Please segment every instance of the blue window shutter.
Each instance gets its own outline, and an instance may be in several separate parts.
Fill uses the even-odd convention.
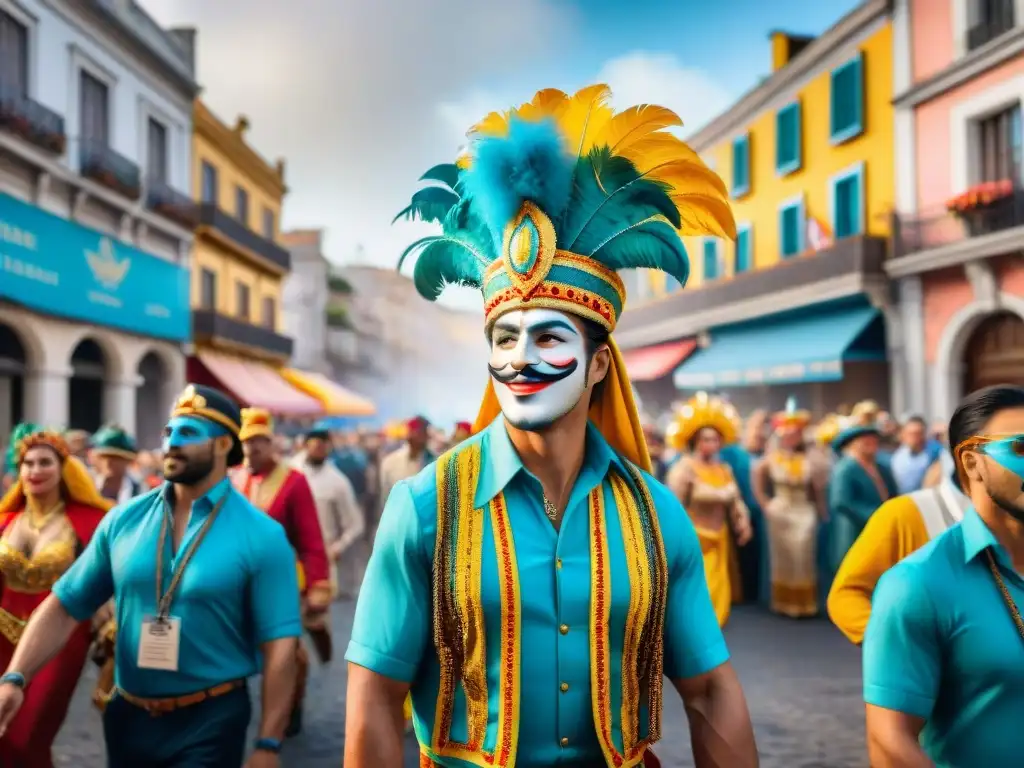
[[[718,245],[716,240],[708,238],[703,241],[703,269],[705,281],[717,279],[718,275]]]
[[[864,129],[864,61],[862,52],[858,52],[856,56],[832,71],[830,79],[830,137],[833,144],[841,143],[860,135]]]
[[[750,228],[738,230],[736,242],[736,255],[734,269],[736,274],[742,273],[747,271],[751,268],[752,258]]]
[[[750,147],[749,134],[734,140],[733,147],[733,176],[732,193],[733,197],[741,196],[750,191]]]
[[[794,102],[780,109],[776,115],[776,169],[779,174],[784,175],[791,173],[800,168],[802,164],[801,141],[801,110],[799,102]]]
[[[782,210],[780,214],[780,249],[782,258],[787,258],[798,254],[801,250],[800,213],[800,207],[797,203]]]
[[[862,177],[860,173],[854,173],[838,181],[834,187],[834,210],[835,214],[834,229],[836,239],[862,234],[861,230],[862,218],[861,213],[863,201]]]

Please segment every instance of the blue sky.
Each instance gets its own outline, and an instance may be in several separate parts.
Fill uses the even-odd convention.
[[[325,227],[328,258],[343,263],[358,260],[391,267],[404,246],[424,233],[419,225],[390,225],[391,216],[403,207],[425,168],[452,159],[467,128],[486,113],[526,100],[542,87],[570,90],[602,80],[612,86],[617,108],[639,103],[660,103],[678,112],[689,130],[695,129],[725,108],[770,72],[769,31],[775,29],[818,35],[860,3],[849,0],[403,0],[139,0],[162,24],[198,27],[199,77],[207,103],[230,124],[240,112],[251,118],[250,139],[267,158],[286,157],[289,188],[283,220],[285,227]],[[479,306],[478,296],[454,297],[459,306]]]

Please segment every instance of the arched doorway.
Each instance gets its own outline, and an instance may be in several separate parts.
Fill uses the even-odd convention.
[[[136,398],[136,438],[140,449],[153,449],[159,446],[160,435],[166,421],[168,406],[166,400],[166,389],[168,385],[169,371],[165,362],[156,352],[149,352],[140,360],[137,371],[141,379]]]
[[[108,361],[102,348],[95,340],[87,338],[82,340],[75,348],[71,357],[72,375],[69,384],[69,428],[86,430],[91,433],[99,429],[104,420],[104,395],[105,381],[107,377]]]
[[[10,326],[0,323],[0,443],[5,443],[13,427],[24,419],[24,378],[27,366],[27,351],[20,337]]]
[[[988,386],[1005,383],[1024,385],[1024,319],[1012,312],[1000,312],[985,318],[972,333],[966,345],[964,356],[964,394]]]

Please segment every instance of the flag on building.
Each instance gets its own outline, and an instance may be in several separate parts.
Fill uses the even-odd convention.
[[[807,220],[807,245],[810,251],[817,251],[831,247],[833,241],[832,234],[828,227],[816,217],[810,215]]]

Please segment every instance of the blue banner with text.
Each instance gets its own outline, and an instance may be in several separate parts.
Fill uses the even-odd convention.
[[[0,192],[0,296],[40,312],[124,330],[132,333],[184,342],[190,337],[189,273],[186,269],[126,244],[114,237],[85,227]]]

